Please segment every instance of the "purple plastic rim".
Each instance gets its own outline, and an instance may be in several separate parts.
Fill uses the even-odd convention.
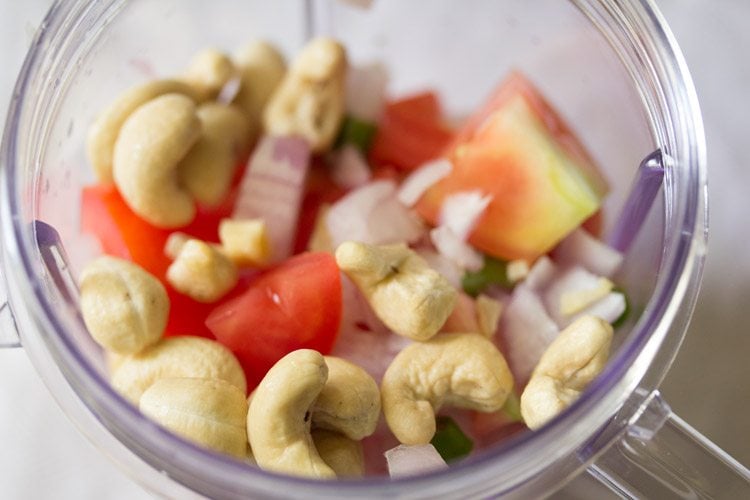
[[[656,330],[666,335],[669,325],[664,313],[680,307],[689,288],[681,278],[687,274],[698,280],[702,261],[695,250],[697,229],[705,226],[705,214],[700,211],[705,164],[703,137],[696,97],[682,57],[655,8],[649,1],[643,0],[627,7],[642,20],[647,21],[659,37],[662,58],[672,62],[669,91],[685,105],[682,121],[691,122],[693,136],[687,149],[673,148],[670,142],[658,145],[689,169],[696,179],[686,196],[688,205],[682,218],[666,228],[673,235],[688,236],[669,243],[677,249],[671,254],[665,254],[655,293],[630,336],[604,372],[577,402],[550,424],[536,432],[520,435],[477,457],[452,467],[449,471],[398,480],[372,479],[327,483],[271,474],[204,450],[173,436],[148,420],[110,388],[109,384],[78,350],[74,341],[59,319],[56,305],[50,301],[45,288],[41,286],[42,268],[28,223],[19,204],[24,197],[15,181],[21,167],[16,163],[18,144],[18,128],[28,86],[36,71],[41,45],[55,34],[57,16],[64,12],[63,4],[55,3],[45,21],[46,29],[37,34],[16,86],[3,139],[3,195],[2,224],[11,227],[13,238],[6,239],[6,264],[9,260],[25,278],[18,285],[25,295],[36,299],[26,304],[35,320],[43,327],[39,332],[70,384],[86,390],[78,395],[96,417],[126,445],[152,466],[167,468],[174,478],[201,491],[211,491],[216,495],[246,496],[255,478],[266,480],[276,478],[275,488],[270,488],[267,480],[257,494],[275,496],[306,492],[324,496],[347,497],[363,493],[370,487],[380,495],[418,494],[439,478],[442,484],[449,485],[456,479],[470,477],[485,481],[495,467],[510,463],[510,459],[549,440],[549,436],[562,434],[575,425],[575,416],[602,411],[603,400],[615,402],[622,399],[605,397],[631,371],[631,365],[640,358],[646,345],[653,341]],[[225,472],[220,479],[245,478],[219,484],[201,477],[201,464]],[[597,423],[601,425],[617,410],[617,406],[607,409]],[[509,491],[514,486],[508,485],[509,489],[495,488],[493,494]],[[578,1],[580,7],[592,2]],[[604,2],[610,9],[615,4]]]

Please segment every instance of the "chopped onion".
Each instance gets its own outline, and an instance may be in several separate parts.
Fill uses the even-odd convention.
[[[388,75],[386,67],[380,63],[349,67],[347,71],[346,92],[346,109],[348,113],[362,120],[373,122],[378,122],[383,112]]]
[[[409,207],[414,206],[422,196],[430,187],[449,174],[453,168],[451,162],[445,158],[441,158],[428,162],[420,167],[408,176],[402,183],[398,193],[398,198],[400,202]]]
[[[448,227],[458,238],[465,241],[492,199],[491,195],[483,195],[479,190],[471,191],[459,192],[446,197],[442,204],[439,219],[440,225]]]
[[[411,243],[420,239],[425,231],[419,218],[398,202],[395,197],[396,185],[392,180],[379,180],[367,184],[349,193],[331,207],[327,216],[327,224],[331,239],[334,248],[346,241],[356,241],[373,244],[383,244],[405,242]]]
[[[510,367],[519,386],[525,385],[543,353],[559,332],[557,325],[548,315],[541,298],[524,283],[520,283],[514,290],[510,300],[501,318],[501,334]]]
[[[339,186],[347,190],[361,186],[369,182],[371,175],[370,169],[366,160],[358,148],[350,144],[346,144],[334,154],[333,166],[331,176],[333,181]]]
[[[572,318],[572,322],[584,315],[592,315],[598,317],[611,324],[615,322],[625,311],[627,307],[625,296],[619,292],[611,292],[603,298],[587,308]]]
[[[553,280],[557,272],[557,266],[547,255],[539,257],[530,269],[524,281],[524,284],[531,289],[537,292],[543,291]]]
[[[390,477],[400,477],[420,474],[432,471],[446,469],[448,466],[432,444],[415,445],[411,446],[401,445],[384,452],[388,466]]]
[[[291,255],[310,157],[310,149],[305,141],[296,137],[278,137],[266,136],[261,139],[249,161],[249,165],[240,185],[239,194],[232,217],[239,219],[261,218],[266,222],[272,247],[272,261],[279,261]]]
[[[542,294],[544,303],[550,316],[561,329],[572,323],[577,316],[566,314],[561,308],[563,297],[580,294],[585,295],[591,292],[595,296],[598,289],[600,299],[605,297],[611,288],[611,282],[607,281],[610,286],[606,288],[603,287],[602,277],[592,274],[581,266],[573,266],[566,268],[562,268]],[[595,304],[598,300],[590,304]]]
[[[662,185],[665,172],[664,163],[670,158],[659,150],[656,150],[644,159],[639,166],[636,178],[611,237],[608,242],[613,248],[623,253],[627,252],[646,218]]]
[[[362,367],[378,382],[397,353],[410,343],[409,339],[391,333],[388,329],[374,313],[365,298],[354,284],[346,275],[341,274],[342,288],[342,317],[340,325],[338,338],[332,350],[332,354],[346,359]]]
[[[430,267],[446,278],[451,285],[460,290],[463,273],[462,269],[457,266],[453,261],[447,258],[430,248],[422,247],[415,250],[427,263]]]
[[[448,226],[439,226],[430,231],[430,238],[440,254],[451,260],[460,267],[466,269],[473,271],[478,271],[483,267],[484,261],[483,256],[455,234]]]
[[[592,273],[610,278],[622,264],[623,255],[613,248],[608,246],[585,231],[579,228],[566,237],[556,248],[553,253],[556,262],[566,265],[581,265]]]

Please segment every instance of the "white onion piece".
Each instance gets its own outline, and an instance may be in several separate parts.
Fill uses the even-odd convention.
[[[331,206],[326,218],[329,231],[334,248],[344,241],[368,241],[367,219],[376,206],[395,192],[396,187],[394,181],[382,180],[369,183],[349,193]]]
[[[451,285],[460,290],[462,286],[461,284],[463,275],[464,274],[461,268],[457,266],[454,262],[435,251],[430,248],[423,248],[425,247],[416,249],[416,251],[427,263],[430,267],[446,278]]]
[[[573,320],[573,316],[564,315],[561,311],[561,299],[564,293],[598,289],[600,285],[600,277],[589,272],[581,266],[572,266],[574,267],[564,268],[559,271],[553,280],[542,294],[543,301],[550,316],[561,329],[569,325]]]
[[[623,260],[623,254],[590,235],[587,231],[579,228],[566,237],[554,250],[553,255],[556,261],[564,265],[581,265],[592,273],[610,278],[619,268]]]
[[[445,158],[441,158],[429,162],[421,166],[407,177],[402,183],[398,193],[398,198],[400,202],[409,207],[414,206],[417,202],[430,187],[449,174],[453,168],[451,162]]]
[[[262,218],[266,223],[272,248],[272,261],[278,261],[287,258],[292,252],[300,206],[304,192],[305,180],[309,166],[310,150],[306,142],[298,137],[280,137],[264,136],[257,145],[251,158],[246,172],[241,182],[239,194],[232,216],[234,218]]]
[[[530,269],[524,281],[524,284],[531,289],[537,292],[543,291],[553,280],[557,272],[557,266],[550,258],[545,255],[540,257],[539,257]]]
[[[361,186],[369,182],[371,175],[370,169],[366,160],[358,148],[350,144],[346,144],[338,151],[334,155],[331,176],[334,183],[347,190]]]
[[[476,271],[480,270],[483,266],[484,261],[483,256],[455,234],[446,226],[440,226],[430,231],[430,238],[440,254],[449,259],[461,268]]]
[[[367,226],[369,234],[369,243],[378,244],[398,243],[402,242],[415,243],[421,239],[426,229],[421,219],[397,200],[395,194],[384,199],[369,215],[367,221]]]
[[[383,112],[388,76],[387,70],[382,63],[373,63],[368,65],[350,66],[347,71],[346,92],[345,103],[347,112],[358,119],[374,123],[378,122]]]
[[[571,322],[584,315],[592,315],[598,317],[611,324],[617,320],[625,311],[626,307],[626,302],[625,297],[622,293],[616,292],[612,292],[603,298],[571,318]]]
[[[543,353],[559,332],[557,325],[548,315],[541,298],[523,283],[516,286],[509,302],[501,317],[500,336],[503,340],[508,361],[517,383],[521,386],[525,385]]]
[[[342,317],[340,325],[338,338],[332,350],[332,354],[346,359],[360,366],[379,382],[390,363],[397,353],[410,343],[409,339],[391,333],[388,329],[377,317],[362,294],[348,277],[342,273],[341,277],[342,287]]]
[[[484,195],[478,190],[473,191],[459,192],[446,197],[442,204],[439,217],[439,225],[448,227],[458,238],[465,241],[492,199],[491,195]]]
[[[385,452],[385,455],[388,466],[390,477],[401,477],[420,474],[437,470],[448,469],[447,465],[432,444],[414,445],[412,446],[400,445]]]

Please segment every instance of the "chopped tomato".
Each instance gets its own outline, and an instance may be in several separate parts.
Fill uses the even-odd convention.
[[[433,224],[437,223],[445,198],[459,192],[478,191],[491,197],[490,203],[479,219],[469,238],[472,245],[493,256],[508,260],[518,259],[533,260],[547,252],[571,231],[596,212],[607,189],[605,181],[582,146],[533,85],[517,72],[503,83],[483,108],[470,118],[446,153],[453,165],[451,173],[429,188],[416,207],[418,212]]]
[[[197,335],[211,338],[212,334],[205,325],[205,319],[217,305],[199,303],[175,290],[166,282],[166,271],[172,261],[164,254],[164,246],[171,231],[154,227],[135,214],[125,202],[113,184],[103,184],[84,187],[82,193],[82,203],[81,222],[82,231],[92,234],[98,238],[104,253],[134,262],[159,279],[167,289],[170,300],[170,312],[165,335]],[[234,190],[221,205],[210,209],[199,207],[197,216],[191,224],[178,230],[207,241],[218,241],[218,226],[221,219],[231,215],[236,192]]]
[[[289,352],[302,348],[313,349],[325,354],[330,352],[338,334],[342,311],[342,296],[340,274],[333,256],[325,251],[294,256],[255,278],[239,296],[215,308],[207,318],[206,324],[217,339],[235,353],[245,371],[249,389],[255,387],[275,363]]]
[[[413,170],[426,162],[439,156],[453,139],[453,132],[443,123],[439,102],[435,94],[431,92],[428,92],[388,103],[386,107],[369,155],[370,161],[377,165],[391,165],[403,170]]]

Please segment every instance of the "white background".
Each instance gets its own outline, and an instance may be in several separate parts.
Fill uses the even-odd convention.
[[[686,55],[700,96],[708,141],[711,222],[709,252],[703,289],[685,344],[662,389],[675,411],[746,465],[750,465],[750,315],[750,139],[750,2],[743,0],[659,0],[660,5]],[[117,499],[149,498],[147,494],[115,468],[80,435],[55,404],[22,350],[0,351],[0,499],[36,498]],[[48,5],[48,0],[0,0],[0,115],[3,119],[16,75],[29,42]]]

